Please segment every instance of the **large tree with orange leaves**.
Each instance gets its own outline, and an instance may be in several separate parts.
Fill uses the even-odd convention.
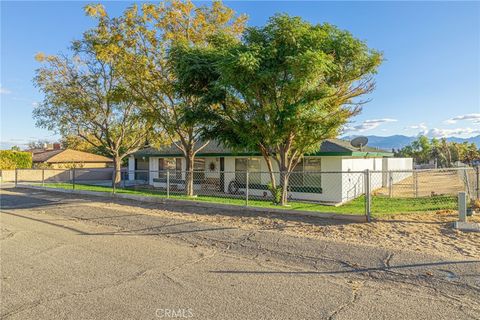
[[[104,34],[104,39],[97,46],[107,61],[112,56],[121,55],[123,73],[130,94],[141,101],[146,106],[144,113],[156,122],[183,154],[187,163],[186,195],[193,195],[193,172],[195,155],[209,143],[201,140],[201,123],[194,115],[199,103],[197,96],[187,94],[180,88],[169,58],[171,49],[179,44],[188,44],[198,46],[207,45],[212,37],[218,34],[225,34],[238,38],[245,27],[246,16],[237,16],[233,10],[216,1],[208,5],[197,7],[190,1],[181,1],[175,0],[156,4],[144,4],[140,6],[135,5],[125,11],[121,18],[110,18],[102,5],[93,5],[85,7],[87,14],[98,19],[97,33]]]

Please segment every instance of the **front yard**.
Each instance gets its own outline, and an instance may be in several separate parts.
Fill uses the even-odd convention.
[[[410,197],[397,197],[391,198],[384,196],[372,196],[372,204],[371,208],[373,216],[382,216],[390,214],[420,212],[433,212],[443,210],[456,210],[457,200],[455,196],[447,195],[436,195],[416,198]],[[363,215],[365,212],[365,204],[364,197],[362,196],[340,206],[323,205],[318,203],[294,201],[290,201],[288,206],[283,207],[273,204],[270,200],[256,199],[249,199],[248,205],[254,207],[294,210],[322,212],[327,213],[348,214]],[[226,193],[224,197],[216,195],[199,195],[195,197],[188,197],[182,194],[170,192],[169,199],[190,200],[232,205],[245,206],[245,199],[230,197]],[[151,189],[142,189],[120,188],[115,190],[118,193],[167,198],[167,194],[164,191]],[[75,189],[80,190],[100,192],[112,192],[112,187],[85,185],[76,184]],[[72,183],[46,183],[44,187],[64,189],[73,189]]]

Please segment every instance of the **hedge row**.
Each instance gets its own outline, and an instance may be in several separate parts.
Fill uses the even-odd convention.
[[[32,167],[32,154],[28,152],[15,151],[9,150],[0,150],[0,170],[9,170],[19,168],[19,169],[30,168]]]

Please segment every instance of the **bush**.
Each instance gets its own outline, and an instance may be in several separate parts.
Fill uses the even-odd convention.
[[[0,170],[9,170],[19,168],[19,169],[30,168],[32,167],[32,154],[28,152],[24,152],[8,150],[0,150]]]
[[[270,181],[267,185],[268,189],[269,189],[273,197],[273,203],[276,205],[280,204],[282,195],[282,187],[280,186],[275,187],[277,188],[273,188],[273,186],[271,182]]]

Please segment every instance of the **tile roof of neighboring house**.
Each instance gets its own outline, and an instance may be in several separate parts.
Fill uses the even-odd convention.
[[[318,151],[308,155],[325,156],[392,156],[392,153],[384,150],[366,146],[361,149],[352,146],[349,141],[338,139],[325,139],[321,145]],[[204,148],[198,152],[197,156],[221,156],[260,155],[259,152],[236,151],[226,147],[217,141],[212,141]],[[161,156],[183,156],[182,152],[173,144],[158,149],[154,148],[147,148],[137,151],[134,155],[138,157]],[[201,145],[201,143],[197,143],[197,145]]]
[[[113,162],[110,158],[94,154],[80,151],[69,149],[62,150],[54,150],[37,153],[33,154],[33,162],[61,163],[82,162],[86,163],[97,162]]]

